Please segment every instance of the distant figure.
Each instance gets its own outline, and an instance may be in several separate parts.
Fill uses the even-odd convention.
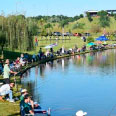
[[[39,60],[41,60],[42,54],[42,48],[40,48],[38,55]]]
[[[24,66],[26,62],[25,61],[24,54],[21,54],[20,61],[21,66]]]
[[[53,53],[54,52],[53,48],[50,48],[50,52]]]
[[[63,55],[65,51],[64,48],[64,44],[62,47],[62,53]]]
[[[82,110],[78,110],[80,111],[76,112],[76,116],[83,116],[87,115],[87,112],[83,112]]]
[[[87,37],[83,36],[83,42],[86,42],[86,38]]]
[[[47,50],[45,54],[46,56],[47,57],[48,57],[50,53],[49,54],[49,50]]]
[[[32,56],[32,62],[35,62],[36,60],[36,55],[34,53]]]
[[[36,36],[35,39],[35,46],[38,46],[38,40]]]
[[[56,37],[56,42],[58,39],[58,37]]]

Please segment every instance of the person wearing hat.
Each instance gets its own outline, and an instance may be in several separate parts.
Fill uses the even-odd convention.
[[[24,97],[27,93],[28,95],[27,90],[28,89],[22,89],[21,92],[20,100],[22,100],[20,101],[24,100]]]
[[[10,73],[17,74],[17,72],[15,72],[11,70],[10,71],[9,63],[9,59],[6,59],[6,61],[4,67],[4,76],[3,74],[5,84],[9,84],[10,82],[10,78],[9,80]]]
[[[14,96],[12,94],[12,90],[9,90],[14,87],[14,83],[9,83],[11,84],[5,84],[0,87],[0,96],[4,96],[8,94],[9,96],[9,102],[14,102],[14,100],[12,96]]]
[[[82,112],[84,111],[80,110],[76,112],[76,116],[86,116],[87,114],[87,112]]]
[[[27,89],[22,89],[20,99],[20,104],[23,104],[24,100],[24,97],[27,95],[29,95],[27,91]],[[30,100],[28,104],[32,107],[33,110],[34,108],[34,104],[33,99],[32,101],[30,97]]]

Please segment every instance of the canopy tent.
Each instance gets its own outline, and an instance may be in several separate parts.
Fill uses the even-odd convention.
[[[95,45],[95,43],[91,43],[93,42],[89,43],[88,42],[87,46],[91,46]]]
[[[98,41],[107,41],[109,39],[105,37],[107,36],[99,36],[101,37],[95,39]]]
[[[56,44],[58,43],[53,43],[55,44],[51,44],[44,47],[46,49],[52,48],[58,45]]]
[[[94,43],[98,44],[102,44],[102,41],[97,41]]]

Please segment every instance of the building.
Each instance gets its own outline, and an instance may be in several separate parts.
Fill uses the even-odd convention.
[[[86,16],[88,12],[92,18],[93,17],[97,16],[97,13],[100,11],[94,10],[90,10],[88,11],[85,12]],[[113,13],[116,13],[116,10],[105,10],[109,15]]]
[[[87,16],[87,13],[91,14],[89,15],[93,17],[97,16],[97,13],[100,11],[94,10],[88,10],[90,11],[86,11],[85,13]]]
[[[111,14],[114,13],[112,14],[116,13],[116,10],[105,10],[109,13],[107,14]]]

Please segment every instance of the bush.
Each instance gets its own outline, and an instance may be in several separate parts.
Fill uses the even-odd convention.
[[[99,13],[98,11],[98,16],[100,16],[99,21],[99,22],[101,26],[101,27],[105,27],[103,28],[111,26],[110,25],[110,19],[107,12],[105,11],[100,11]]]
[[[91,13],[87,13],[87,17],[90,23],[91,22],[93,21],[93,20],[90,14]]]
[[[101,29],[99,25],[93,25],[91,29],[92,34],[93,33],[97,33],[101,32]]]
[[[77,23],[73,25],[72,29],[83,29],[85,25],[85,23]]]
[[[92,37],[88,37],[87,39],[87,43],[94,42],[94,38]]]

